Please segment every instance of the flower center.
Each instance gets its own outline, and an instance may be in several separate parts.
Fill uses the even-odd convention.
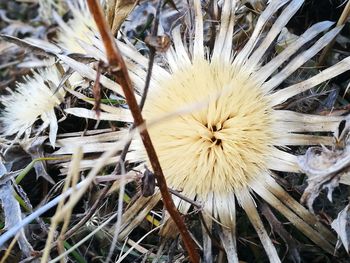
[[[265,158],[271,149],[273,136],[271,115],[272,109],[267,99],[256,84],[247,77],[244,73],[238,72],[230,65],[223,65],[203,60],[194,62],[190,67],[174,72],[171,77],[153,85],[150,91],[144,110],[144,117],[148,120],[155,119],[183,108],[191,108],[191,110],[154,126],[149,129],[150,134],[154,144],[168,183],[172,187],[188,195],[205,195],[210,192],[225,192],[232,191],[248,185],[250,181],[260,175],[262,171],[267,169]]]

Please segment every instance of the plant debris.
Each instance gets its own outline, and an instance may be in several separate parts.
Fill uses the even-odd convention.
[[[344,120],[340,123],[336,132],[335,131],[334,143],[331,149],[324,146],[320,147],[310,147],[303,156],[299,156],[298,162],[302,170],[306,173],[308,177],[307,181],[308,185],[301,198],[301,203],[306,203],[309,209],[313,212],[313,203],[323,189],[327,189],[327,196],[330,201],[332,201],[332,195],[335,188],[339,186],[340,179],[343,175],[347,176],[349,171],[350,159],[350,143],[348,139],[349,135],[349,121]]]
[[[336,247],[337,250],[342,245],[343,245],[348,254],[349,253],[350,245],[350,205],[348,204],[338,215],[336,219],[333,221],[331,225],[333,229],[337,232],[338,236],[338,241]]]

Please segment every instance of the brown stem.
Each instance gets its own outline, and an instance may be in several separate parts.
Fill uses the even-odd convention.
[[[148,93],[153,66],[155,55],[155,48],[149,46],[149,51],[150,49],[148,68],[146,77],[144,90],[141,99],[139,106],[139,107],[141,111],[142,112]],[[120,174],[121,168],[121,164],[125,162],[126,156],[128,152],[129,148],[131,144],[131,139],[124,147],[120,155],[120,159],[115,168],[113,172],[115,174]],[[159,19],[161,5],[162,1],[160,0],[158,5],[156,14],[155,18],[155,22],[154,26],[152,30],[152,36],[156,36],[158,31]],[[132,130],[135,128],[135,124],[129,129]]]
[[[335,42],[335,39],[333,39],[324,49],[321,54],[317,65],[322,66],[324,65],[329,54]],[[337,23],[336,26],[340,26],[344,24],[347,20],[350,15],[350,0],[348,0],[347,4],[344,8],[340,18],[339,18]]]
[[[134,95],[129,75],[124,61],[116,45],[114,38],[111,33],[104,18],[104,15],[98,1],[96,0],[89,0],[87,1],[90,11],[94,18],[104,44],[109,65],[118,82],[121,86],[130,109],[136,126],[141,126],[144,122],[141,112]],[[178,228],[189,256],[191,262],[195,263],[199,262],[199,256],[197,248],[188,231],[182,217],[177,210],[168,191],[167,185],[157,156],[149,135],[147,129],[144,129],[140,134],[147,153],[149,158],[160,189],[164,204],[174,222]]]

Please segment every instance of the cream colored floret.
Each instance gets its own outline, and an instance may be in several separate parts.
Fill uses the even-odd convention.
[[[151,90],[144,111],[145,119],[154,119],[159,116],[175,111],[179,108],[204,100],[209,100],[207,107],[162,123],[150,129],[150,133],[170,187],[186,192],[194,192],[201,196],[205,196],[210,192],[218,193],[229,192],[249,185],[251,179],[267,170],[265,156],[269,154],[273,136],[271,109],[269,102],[255,83],[242,73],[237,73],[232,65],[225,65],[218,63],[211,63],[204,59],[195,61],[192,65],[173,73],[169,79],[165,79],[156,87]]]

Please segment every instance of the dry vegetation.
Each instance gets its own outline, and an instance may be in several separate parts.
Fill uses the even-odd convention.
[[[310,0],[279,0],[267,2],[263,0],[219,1],[140,1],[106,0],[103,7],[104,15],[100,16],[94,0],[84,1],[24,0],[12,1],[0,0],[0,262],[200,262],[259,262],[348,262],[350,209],[348,205],[350,178],[349,110],[350,48],[350,1]],[[112,44],[117,38],[117,48]]]

